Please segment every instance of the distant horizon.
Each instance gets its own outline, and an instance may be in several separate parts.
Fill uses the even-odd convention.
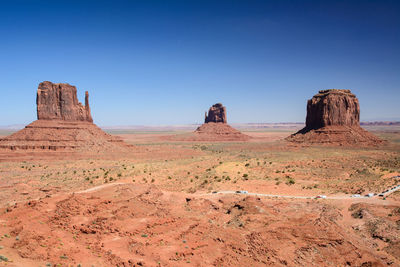
[[[79,100],[83,103],[84,92],[89,90],[92,115],[97,125],[170,125],[200,123],[211,104],[222,102],[227,108],[228,123],[305,121],[307,101],[320,90],[334,88],[349,89],[359,98],[361,121],[399,120],[400,82],[400,1],[386,0],[359,1],[355,0],[283,0],[279,1],[257,0],[195,0],[191,1],[177,0],[117,1],[65,0],[54,1],[42,0],[3,0],[0,12],[1,55],[0,74],[0,125],[27,124],[36,119],[36,90],[40,82],[47,80],[56,83],[68,83],[77,87]]]
[[[199,126],[205,122],[194,123],[178,124],[136,124],[114,125],[100,125],[95,122],[94,123],[101,128],[107,129],[109,128],[120,129],[124,128],[129,129],[130,126],[134,128],[139,127],[167,127],[190,126]],[[305,122],[255,122],[231,123],[227,123],[234,126],[243,125],[257,125],[255,124],[264,125],[271,125],[284,124],[291,125],[289,124],[301,125],[305,125]],[[29,123],[25,124],[19,124],[0,125],[0,130],[6,130],[11,129],[11,130],[24,128]],[[369,123],[396,123],[396,124],[400,123],[400,118],[392,120],[378,120],[364,121],[360,121],[360,124]]]

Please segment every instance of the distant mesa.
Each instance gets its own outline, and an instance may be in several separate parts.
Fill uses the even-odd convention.
[[[328,144],[351,145],[365,144],[369,145],[382,143],[383,141],[360,127],[359,118],[360,120],[360,108],[358,100],[354,94],[349,90],[341,89],[330,89],[326,90],[322,90],[307,102],[307,107],[306,126],[296,133],[285,139],[289,141],[299,143],[313,143]]]
[[[205,118],[205,123],[213,122],[216,123],[227,123],[226,112],[226,108],[220,103],[216,103],[218,104],[215,104],[211,107],[210,108],[207,116],[207,112],[206,111]]]
[[[194,140],[205,141],[245,141],[250,139],[250,136],[244,134],[227,124],[227,119],[226,108],[220,103],[218,103],[213,105],[205,116],[205,123],[196,129],[194,133]]]
[[[160,138],[164,140],[183,141],[248,141],[251,137],[242,133],[234,128],[227,124],[227,117],[226,108],[221,103],[217,103],[210,107],[209,111],[205,113],[205,119],[203,124],[197,128],[194,132],[190,133],[163,136]]]
[[[127,149],[128,145],[118,138],[110,135],[104,132],[98,127],[93,122],[89,105],[89,95],[86,91],[85,100],[85,107],[77,100],[77,91],[76,87],[65,83],[54,83],[46,81],[39,84],[37,92],[37,120],[28,125],[23,129],[5,138],[0,140],[0,148],[12,150],[61,150],[84,151],[96,152],[107,151],[119,151]]]

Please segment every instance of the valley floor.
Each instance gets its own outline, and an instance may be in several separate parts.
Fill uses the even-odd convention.
[[[130,153],[78,154],[71,152],[0,151],[0,266],[116,266],[262,266],[266,265],[311,266],[400,266],[400,191],[381,198],[349,198],[353,194],[377,193],[399,184],[400,164],[400,130],[376,129],[375,134],[388,140],[387,144],[377,147],[338,147],[293,145],[282,140],[293,130],[250,130],[244,132],[254,138],[246,142],[198,142],[165,140],[166,135],[188,134],[184,132],[141,132],[119,131],[118,135],[134,146]],[[281,198],[247,194],[228,194],[214,193],[223,191],[244,191],[270,195],[310,197],[302,199]],[[318,195],[326,195],[328,199],[314,199]]]

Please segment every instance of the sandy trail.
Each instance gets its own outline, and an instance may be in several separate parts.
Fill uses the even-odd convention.
[[[315,199],[315,196],[288,195],[267,194],[263,193],[257,193],[244,191],[240,193],[236,191],[216,191],[212,193],[198,194],[192,194],[195,196],[200,197],[204,197],[223,194],[245,195],[261,197],[279,198],[292,199]],[[381,199],[377,196],[370,197],[362,196],[358,197],[346,196],[327,196],[321,199],[338,200],[356,200],[354,201],[366,200],[370,202],[369,200],[379,200]],[[117,182],[119,183],[113,183],[105,184],[98,186],[75,192],[73,192],[77,194],[88,193],[98,191],[102,189],[119,185],[126,185],[132,183]],[[394,191],[400,190],[400,186],[397,186],[396,189],[392,189],[387,191],[386,196],[391,193],[396,192]],[[378,201],[373,201],[376,202]]]
[[[94,192],[105,188],[114,186],[119,185],[128,184],[130,183],[124,183],[121,182],[117,183],[113,183],[105,184],[97,186],[83,190],[75,192],[74,193],[78,194],[85,193]]]

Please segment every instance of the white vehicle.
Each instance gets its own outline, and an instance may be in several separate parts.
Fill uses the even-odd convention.
[[[322,198],[320,199],[326,199],[326,196],[324,195],[319,195],[314,198],[318,199]]]
[[[372,197],[376,194],[372,193],[368,193],[368,194],[364,196],[366,197]]]
[[[361,195],[359,194],[354,194],[350,197],[357,198],[361,197]]]

